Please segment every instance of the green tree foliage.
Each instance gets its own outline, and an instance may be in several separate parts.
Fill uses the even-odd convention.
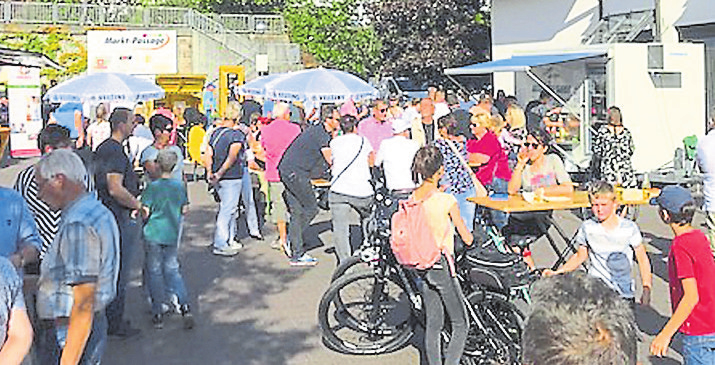
[[[301,46],[303,50],[314,56],[322,66],[344,70],[363,76],[367,76],[373,73],[379,64],[380,48],[380,43],[371,27],[362,25],[358,22],[357,1],[353,0],[337,0],[325,5],[318,6],[311,0],[290,0],[289,4],[283,8],[283,14],[289,24],[291,40]]]
[[[483,9],[484,0],[446,0],[434,1],[412,0],[380,0],[371,4],[371,14],[375,31],[382,44],[382,60],[379,72],[384,75],[408,76],[419,82],[441,83],[444,77],[442,73],[444,68],[457,67],[483,61],[489,59],[490,39],[488,14]]]
[[[87,53],[85,43],[73,37],[68,33],[54,27],[48,27],[36,33],[10,33],[0,34],[0,45],[8,48],[40,53],[45,55],[65,68],[64,70],[58,70],[50,68],[46,68],[42,70],[41,75],[46,77],[50,80],[54,80],[61,79],[84,72],[87,67]]]

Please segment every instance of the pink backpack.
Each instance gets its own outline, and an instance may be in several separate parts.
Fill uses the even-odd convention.
[[[422,200],[418,201],[414,199],[414,195],[407,200],[400,201],[398,211],[392,216],[391,235],[391,248],[398,262],[403,265],[423,270],[430,268],[440,260],[440,256],[443,252],[438,246],[429,224],[429,219],[423,203],[432,196],[432,192]],[[452,258],[448,252],[444,252],[450,265],[450,270],[454,273]],[[445,234],[449,234],[449,229]]]

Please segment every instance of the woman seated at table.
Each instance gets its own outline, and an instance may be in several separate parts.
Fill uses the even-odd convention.
[[[477,167],[476,176],[481,183],[488,189],[497,194],[507,194],[508,181],[511,179],[511,172],[508,165],[508,159],[494,131],[498,116],[494,117],[489,114],[480,114],[471,117],[470,122],[471,129],[475,139],[468,140],[466,146],[470,164]],[[490,213],[493,223],[498,229],[502,229],[507,223],[507,217],[506,213],[491,209]]]
[[[525,192],[534,192],[537,197],[562,195],[571,195],[573,191],[571,180],[560,158],[554,154],[546,154],[552,141],[550,134],[543,130],[536,130],[529,133],[518,154],[517,162],[508,185],[508,194],[516,194],[521,190]],[[504,229],[504,233],[515,248],[521,251],[527,264],[533,269],[535,265],[528,246],[532,242],[546,233],[550,224],[551,211],[514,213],[510,215],[509,222]]]

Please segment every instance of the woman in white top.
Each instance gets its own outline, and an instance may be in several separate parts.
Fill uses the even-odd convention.
[[[96,109],[96,117],[95,121],[87,127],[87,144],[95,151],[100,144],[111,136],[111,126],[107,118],[109,113],[107,105],[101,102]]]
[[[352,256],[352,248],[350,242],[350,220],[354,220],[357,213],[363,226],[368,215],[374,192],[370,180],[370,168],[374,163],[374,153],[370,143],[366,138],[356,133],[357,119],[349,114],[340,118],[340,125],[343,135],[336,137],[330,143],[332,172],[332,176],[329,198],[329,204],[332,215],[333,234],[338,262]]]

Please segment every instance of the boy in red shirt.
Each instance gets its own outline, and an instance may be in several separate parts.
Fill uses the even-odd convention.
[[[667,186],[652,203],[658,205],[660,218],[673,230],[675,237],[672,242],[668,259],[669,285],[673,315],[650,345],[650,353],[659,356],[664,356],[673,335],[678,331],[683,335],[684,365],[701,364],[715,364],[715,323],[713,319],[715,314],[715,264],[707,238],[701,231],[692,227],[691,223],[696,207],[689,191],[679,186]]]

